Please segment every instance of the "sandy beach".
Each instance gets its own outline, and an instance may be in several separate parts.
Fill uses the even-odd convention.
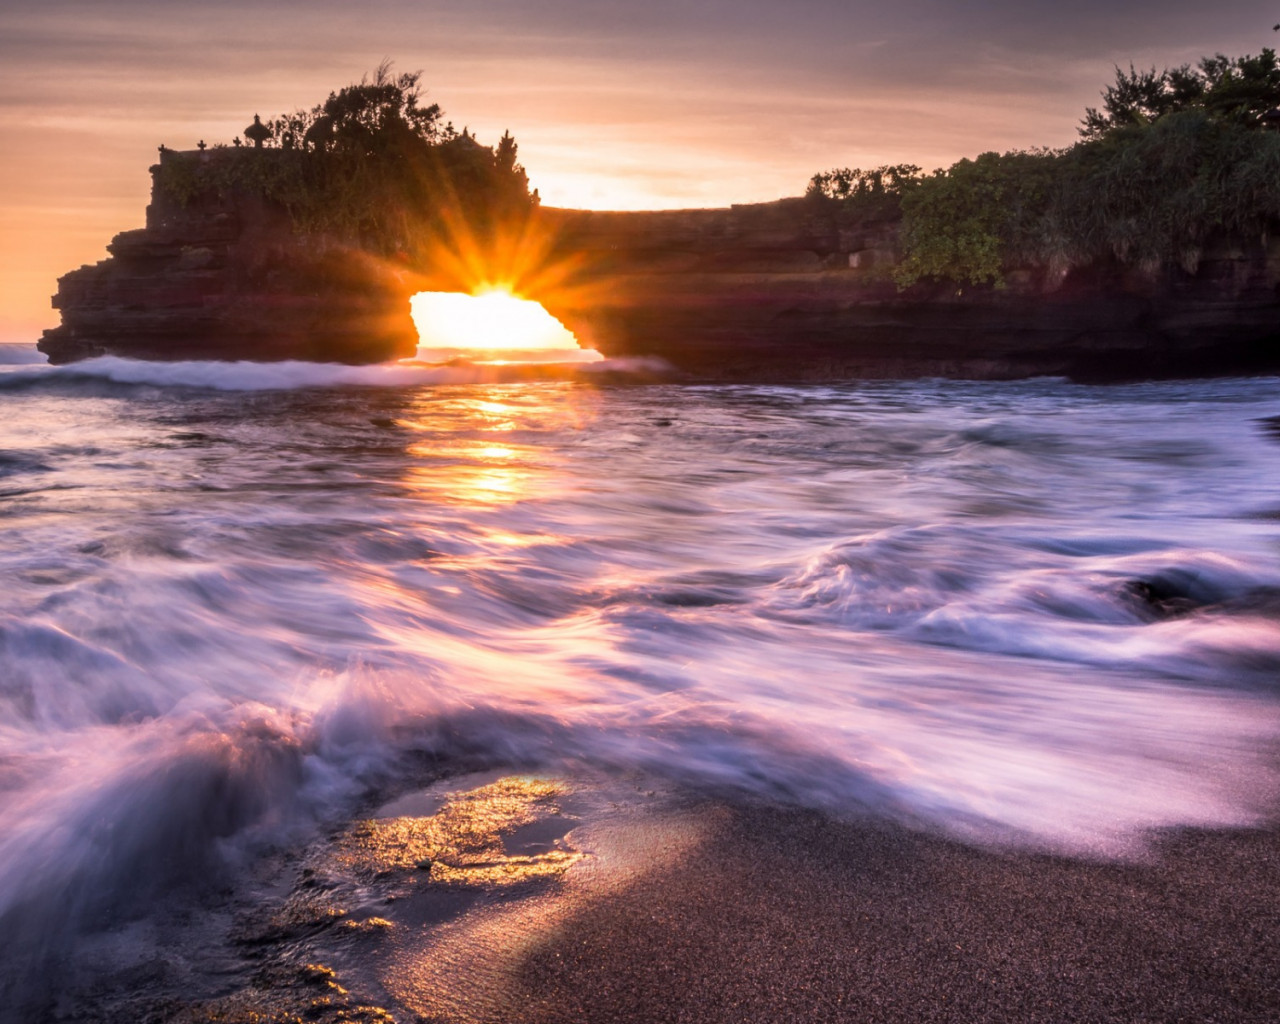
[[[285,903],[242,919],[233,938],[246,962],[235,991],[219,999],[105,1002],[83,1019],[248,1022],[343,1021],[493,1024],[796,1022],[1271,1022],[1280,1014],[1280,962],[1274,943],[1280,921],[1280,834],[1277,830],[1179,831],[1152,838],[1143,851],[1118,861],[980,848],[883,821],[839,821],[815,812],[649,792],[621,804],[610,794],[543,790],[526,800],[509,779],[475,792],[480,799],[435,818],[385,818],[357,825],[295,865],[295,888]],[[434,863],[419,858],[424,842],[433,843]],[[462,827],[445,839],[439,824]]]
[[[1280,961],[1275,942],[1280,922],[1280,836],[1275,831],[1187,832],[1162,838],[1145,862],[1118,864],[979,850],[895,827],[835,823],[817,814],[758,809],[727,811],[723,825],[697,856],[598,902],[569,921],[522,965],[512,1019],[545,1022],[578,1021],[724,1022],[753,1021],[1274,1021],[1280,1013]]]

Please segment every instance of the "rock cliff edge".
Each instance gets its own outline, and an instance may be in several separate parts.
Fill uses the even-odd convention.
[[[1135,271],[1097,265],[1059,273],[1034,266],[1011,272],[1004,288],[917,285],[900,292],[890,275],[898,254],[896,223],[848,223],[831,204],[798,198],[722,209],[613,213],[542,208],[534,211],[523,235],[537,235],[544,272],[531,274],[524,296],[543,302],[584,344],[610,357],[657,356],[692,377],[765,381],[932,376],[1005,379],[1047,374],[1106,380],[1280,371],[1280,243],[1222,238],[1205,251],[1193,273],[1175,265]],[[145,228],[118,234],[109,247],[110,258],[64,275],[54,300],[63,324],[45,333],[38,347],[58,364],[103,354],[149,359],[292,359],[365,363],[414,355],[417,341],[408,301],[416,291],[465,289],[449,270],[381,257],[335,240],[295,234],[284,212],[250,196],[205,194],[183,204],[154,186]],[[212,160],[213,153],[170,153],[167,159]]]

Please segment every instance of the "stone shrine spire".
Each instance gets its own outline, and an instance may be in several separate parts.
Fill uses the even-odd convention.
[[[271,129],[261,123],[259,115],[255,113],[254,117],[253,124],[247,127],[244,132],[245,137],[253,142],[255,148],[262,148],[264,141],[272,137],[272,133]]]

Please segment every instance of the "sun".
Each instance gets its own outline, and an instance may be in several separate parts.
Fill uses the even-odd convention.
[[[422,292],[411,298],[411,312],[419,334],[419,359],[449,359],[460,355],[490,361],[537,361],[553,358],[557,361],[578,361],[600,357],[596,353],[580,348],[576,338],[538,302],[520,298],[503,289],[490,289],[471,295],[452,292]]]

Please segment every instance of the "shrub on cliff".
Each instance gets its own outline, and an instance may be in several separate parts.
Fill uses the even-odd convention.
[[[1161,72],[1117,72],[1117,82],[1103,91],[1103,109],[1087,111],[1080,143],[1063,150],[983,154],[929,174],[895,181],[891,199],[900,211],[903,256],[894,277],[903,288],[923,280],[1001,286],[1008,271],[1029,266],[1061,271],[1073,266],[1103,263],[1151,268],[1177,265],[1194,273],[1205,247],[1216,237],[1257,240],[1280,225],[1280,134],[1265,115],[1280,99],[1280,65],[1273,50],[1256,57],[1206,57],[1197,67]],[[809,192],[868,208],[886,209],[890,190],[865,172],[840,170],[814,176]]]
[[[1280,222],[1280,133],[1255,131],[1195,108],[1167,115],[1150,124],[1115,133],[1057,152],[987,154],[926,176],[903,198],[901,234],[904,256],[894,276],[903,287],[924,279],[1001,285],[1007,271],[1019,267],[1066,268],[1100,262],[1149,268],[1172,264],[1194,273],[1206,245],[1216,237],[1260,238]]]
[[[163,159],[157,173],[158,184],[184,205],[201,193],[255,195],[287,212],[298,231],[335,237],[375,251],[413,252],[441,233],[465,224],[468,231],[481,238],[498,222],[529,209],[534,202],[524,170],[516,161],[517,145],[508,133],[495,148],[482,145],[468,132],[443,121],[439,105],[422,103],[419,72],[394,74],[386,62],[372,76],[330,94],[325,103],[268,120],[271,135],[264,149],[222,148],[207,161]]]
[[[343,153],[361,158],[397,157],[410,154],[422,144],[430,145],[441,141],[453,132],[452,126],[441,126],[442,112],[438,104],[421,105],[420,71],[393,75],[390,63],[384,62],[375,72],[372,80],[365,78],[330,95],[323,104],[276,118],[270,124],[273,143],[283,148],[298,148],[329,153]]]
[[[1052,215],[1065,227],[1066,254],[1074,263],[1109,257],[1123,264],[1179,264],[1193,273],[1205,245],[1217,235],[1243,240],[1261,238],[1280,221],[1280,133],[1258,131],[1233,119],[1218,119],[1204,109],[1192,108],[1167,115],[1150,124],[1078,145],[1063,155]]]
[[[902,164],[898,165],[886,165],[869,170],[857,168],[839,168],[815,174],[808,185],[806,196],[813,199],[835,203],[850,221],[871,222],[897,219],[901,214],[902,196],[918,182],[921,168],[915,165]]]
[[[904,257],[895,272],[895,279],[904,287],[923,278],[947,279],[961,284],[1000,283],[1007,264],[1038,260],[1057,243],[1055,222],[1048,217],[1055,196],[1059,154],[1049,151],[1032,152],[987,153],[924,177],[903,198],[902,242]]]

